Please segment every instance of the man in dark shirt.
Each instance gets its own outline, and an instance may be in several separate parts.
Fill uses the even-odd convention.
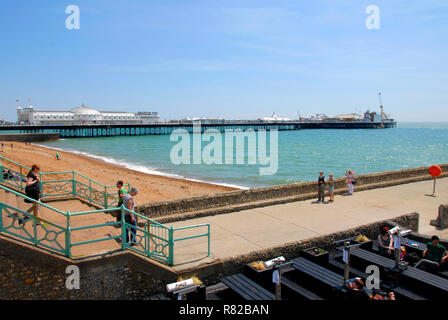
[[[320,175],[318,179],[318,201],[324,202],[325,192],[325,180],[324,173],[322,172],[320,172]]]
[[[435,236],[432,236],[431,240],[432,241],[427,244],[427,249],[423,252],[423,257],[429,260],[434,261],[440,263],[445,263],[445,261],[448,257],[448,253],[445,247],[439,243],[439,237],[434,235]]]
[[[415,267],[421,269],[431,272],[435,272],[439,271],[441,265],[445,265],[445,262],[448,257],[448,252],[444,246],[439,243],[440,241],[439,237],[435,235],[431,237],[431,242],[428,242],[427,249],[423,253],[423,259],[418,262]]]

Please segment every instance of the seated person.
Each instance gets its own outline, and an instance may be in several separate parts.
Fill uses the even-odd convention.
[[[418,262],[414,267],[430,272],[438,272],[442,264],[443,266],[448,256],[448,252],[445,247],[440,244],[440,240],[438,236],[435,235],[431,237],[431,241],[427,245],[427,249],[423,253],[423,259]]]
[[[367,288],[366,289],[362,279],[358,277],[357,277],[347,281],[348,288],[352,290],[350,292],[352,299],[357,300],[368,300],[370,295]]]
[[[374,291],[372,294],[372,300],[396,300],[394,292],[392,292],[392,291],[387,294],[385,292],[378,290],[374,290]]]
[[[380,232],[380,234],[378,237],[378,249],[380,254],[386,256],[393,256],[395,250],[393,246],[393,238],[389,233],[389,228],[387,227],[383,227]]]

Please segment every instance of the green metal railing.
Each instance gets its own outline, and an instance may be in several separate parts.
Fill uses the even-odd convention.
[[[16,162],[0,156],[0,183],[4,184],[6,185],[20,190],[24,190],[26,185],[26,177],[28,173],[31,169]],[[3,165],[4,161],[8,163],[7,167]]]
[[[99,206],[106,208],[116,207],[118,204],[118,192],[116,186],[106,186],[75,171],[67,171],[65,172],[50,172],[46,173],[40,172],[41,194],[41,198],[68,197],[77,197],[88,201]],[[0,155],[0,183],[19,190],[24,191],[26,186],[26,176],[31,169],[18,163],[4,157]],[[130,192],[130,183],[123,186]]]
[[[120,240],[122,250],[130,250],[170,265],[174,265],[174,251],[175,243],[192,239],[207,237],[208,243],[208,252],[206,256],[210,256],[210,224],[204,224],[177,228],[166,226],[140,214],[129,210],[124,207],[74,213],[61,211],[39,201],[34,200],[21,193],[0,185],[0,191],[5,192],[5,202],[0,202],[0,232],[31,243],[39,247],[59,253],[70,258],[72,257],[72,248],[110,240]],[[72,219],[76,217],[97,214],[109,214],[114,212],[121,213],[121,221],[72,227]],[[91,230],[98,228],[120,226],[120,231],[118,235],[110,235],[106,237],[75,242],[73,240],[73,234],[80,231]],[[52,217],[60,223],[45,220],[15,206],[6,203],[6,198],[11,195],[17,204],[23,200],[27,200],[31,205],[44,208],[50,211]],[[207,227],[207,232],[202,234],[179,238],[175,238],[175,233],[184,230],[189,230]],[[134,225],[128,222],[130,214],[135,216],[138,223]],[[135,231],[135,240],[131,235]]]
[[[4,202],[0,202],[0,232],[31,243],[39,247],[55,251],[64,255],[69,256],[70,244],[70,237],[69,228],[60,224],[37,217],[30,212],[18,208]],[[62,221],[69,220],[68,214],[45,204],[30,198],[20,193],[0,185],[0,189],[5,193],[5,198],[9,192],[14,198],[18,196],[18,199],[27,200],[33,209],[34,205],[38,210],[44,208],[50,210],[50,212],[63,217]]]

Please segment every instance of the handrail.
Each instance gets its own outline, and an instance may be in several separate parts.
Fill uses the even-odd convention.
[[[66,171],[64,172],[53,172],[41,173],[41,175],[45,175],[56,174],[68,174],[70,173],[71,175],[72,171]]]
[[[108,199],[111,196],[115,194],[115,191],[110,193],[109,189],[117,186],[111,186],[105,185],[90,178],[84,175],[73,170],[74,171],[52,172],[40,172],[41,181],[42,185],[41,185],[43,197],[45,197],[44,188],[43,190],[44,185],[50,186],[53,184],[73,181],[73,186],[70,191],[66,190],[65,194],[55,194],[49,193],[52,197],[72,195],[74,196],[78,196],[87,200],[92,201],[92,194],[96,195],[101,194],[101,200],[98,200],[98,196],[93,202],[106,208],[111,204]],[[62,174],[71,174],[73,175],[72,179],[66,180],[61,179],[57,180],[43,181],[42,177],[47,177],[51,175],[60,175]],[[1,159],[9,162],[19,166],[25,169],[30,171],[31,169],[7,158],[0,156],[0,167],[7,168],[1,164]],[[83,196],[82,192],[78,194],[76,187],[78,185],[83,185],[88,189],[89,197]],[[130,190],[130,184],[125,184],[124,187],[127,187],[128,191]],[[86,181],[79,180],[75,177],[84,178]],[[24,189],[23,185],[18,188]],[[25,176],[21,171],[20,175]],[[115,201],[111,202],[114,203]]]
[[[24,168],[28,170],[31,170],[31,168],[29,168],[21,164],[9,159],[2,156],[0,156],[0,159],[8,161],[19,166]]]
[[[210,225],[211,224],[207,223],[205,224],[201,224],[190,226],[183,227],[173,228],[173,236],[175,231],[187,230],[190,229],[203,227],[207,227],[207,233],[204,233],[199,235],[191,236],[180,238],[175,239],[173,238],[173,243],[180,241],[188,240],[203,237],[207,237],[208,245],[208,252],[207,256],[209,257],[211,256],[211,252],[210,247],[211,249],[210,229]]]
[[[56,208],[49,206],[44,203],[31,198],[25,195],[8,188],[1,185],[0,184],[0,189],[4,190],[4,191],[12,193],[17,196],[22,197],[22,198],[37,204],[51,210],[56,212],[65,216],[67,216],[68,215],[64,212]]]
[[[106,213],[115,211],[119,211],[122,209],[120,208],[111,208],[109,209],[104,209],[96,210],[81,212],[74,213],[70,213],[70,216],[76,216],[92,214],[99,213]]]
[[[59,225],[55,223],[41,218],[36,217],[34,218],[46,224],[47,224],[65,231],[66,230],[65,227]],[[3,203],[3,206],[8,208],[13,209],[27,216],[28,217],[33,217],[33,215],[28,212],[17,208],[6,203]]]
[[[126,212],[128,212],[133,214],[140,218],[144,219],[145,220],[150,221],[151,224],[154,225],[168,229],[170,229],[170,228],[158,222],[140,214],[134,211],[127,209],[123,204],[122,209]]]

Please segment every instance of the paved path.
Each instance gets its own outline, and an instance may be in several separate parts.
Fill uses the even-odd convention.
[[[439,230],[429,225],[429,220],[437,218],[438,206],[448,201],[448,177],[437,181],[437,198],[426,195],[432,193],[433,181],[425,181],[359,192],[351,196],[335,196],[335,203],[317,203],[313,200],[303,201],[260,208],[172,223],[175,227],[179,226],[206,223],[211,223],[211,235],[212,258],[226,258],[281,245],[285,243],[303,240],[348,229],[386,219],[390,219],[407,213],[416,212],[420,213],[420,232],[428,235],[437,234],[442,237],[448,238],[448,230]],[[194,256],[206,255],[206,241],[197,239],[177,244],[175,258],[179,261],[188,261]],[[178,265],[177,269],[191,268],[195,265],[194,264]]]

